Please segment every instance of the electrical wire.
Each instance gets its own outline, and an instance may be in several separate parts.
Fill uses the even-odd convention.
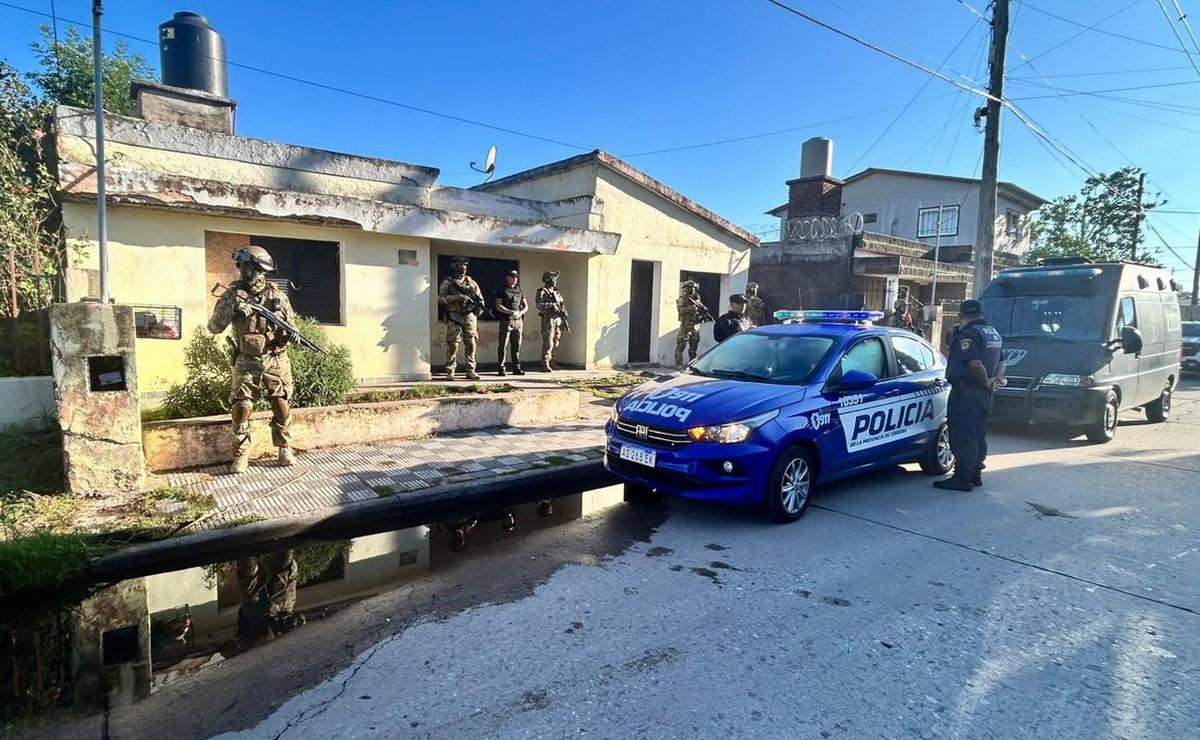
[[[277,71],[229,60],[223,60],[230,66],[305,85],[440,118],[525,138],[583,151],[591,151],[595,147],[588,147],[560,140],[468,118],[406,103],[396,100],[315,81]],[[51,18],[57,22],[58,18],[57,13],[50,14],[0,0],[0,6],[44,17]],[[158,47],[157,41],[134,35],[107,29],[103,29],[106,34]],[[83,22],[67,18],[62,18],[65,22],[86,26]],[[212,58],[207,55],[197,54],[206,58]]]
[[[1006,73],[1006,81],[1031,81],[1044,78],[1055,79],[1070,77],[1086,77],[1143,74],[1173,71],[1191,70],[1192,66],[1179,66],[1101,71],[1067,73],[1049,74],[1032,77],[1014,76]],[[1041,55],[1035,55],[1032,59],[1036,60]]]
[[[1097,27],[1112,18],[1139,3],[1142,0],[1132,0],[1128,4],[1090,25],[1086,26],[1081,30],[1064,40],[1044,50],[1025,61],[1006,71],[1006,75],[1054,51],[1072,41],[1091,30],[1097,30]],[[1020,7],[1025,7],[1027,3],[1021,3]]]
[[[1103,30],[1045,10],[1027,2],[1022,2],[1023,6],[1035,12],[1084,29],[1096,33],[1136,43],[1150,47],[1168,50],[1176,53],[1181,52],[1189,56],[1198,55],[1179,48],[1109,31]]]
[[[1195,48],[1200,52],[1200,43],[1191,28],[1190,24],[1187,19],[1187,15],[1183,10],[1179,0],[1173,0],[1173,3],[1179,15],[1179,19],[1185,29]]]
[[[1008,99],[1017,102],[1032,100],[1060,97],[1064,94],[1071,96],[1099,96],[1115,92],[1138,91],[1142,90],[1168,88],[1200,84],[1200,80],[1185,80],[1180,81],[1098,90],[1072,90],[1061,88],[1056,88],[1047,82],[1044,86],[1056,89],[1058,93],[1045,95],[1016,97]],[[1024,84],[1037,84],[1027,82]]]
[[[1166,21],[1178,43],[1181,51],[1189,55],[1189,60],[1198,77],[1200,77],[1200,65],[1198,65],[1195,58],[1191,56],[1187,49],[1182,37],[1175,25],[1163,0],[1157,0],[1157,3]]]

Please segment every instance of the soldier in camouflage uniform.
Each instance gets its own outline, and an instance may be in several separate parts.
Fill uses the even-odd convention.
[[[744,295],[746,299],[745,316],[756,326],[762,326],[766,324],[765,307],[765,301],[758,295],[759,291],[759,287],[757,283],[751,281],[746,284],[746,289]]]
[[[465,349],[466,379],[479,380],[476,370],[476,350],[478,335],[477,318],[484,308],[484,299],[479,286],[467,273],[469,261],[466,257],[458,257],[451,262],[452,276],[443,280],[438,290],[438,302],[446,311],[447,331],[445,337],[446,361],[445,371],[448,379],[453,380],[456,372],[458,347],[461,339]]]
[[[542,275],[543,286],[536,291],[535,303],[541,318],[542,352],[542,369],[546,372],[554,372],[551,363],[554,351],[560,344],[566,310],[563,296],[556,288],[559,271],[546,271]]]
[[[237,638],[244,645],[248,646],[263,640],[269,640],[278,635],[304,623],[303,617],[295,612],[298,568],[293,550],[287,549],[256,557],[239,558],[235,565],[240,598],[237,623]]]
[[[519,271],[513,270],[506,276],[505,287],[497,292],[494,299],[494,309],[499,320],[498,365],[498,375],[502,377],[507,375],[505,364],[510,345],[514,375],[524,375],[520,359],[521,342],[523,327],[523,317],[528,309],[528,303],[519,284]]]
[[[287,296],[267,281],[266,274],[275,270],[273,258],[261,247],[252,245],[236,251],[233,256],[241,277],[228,287],[216,304],[207,329],[217,335],[233,324],[233,362],[231,377],[231,409],[233,428],[233,461],[231,473],[244,473],[248,467],[251,442],[249,421],[254,401],[261,396],[268,399],[273,413],[271,425],[273,443],[278,449],[278,461],[284,465],[293,465],[294,457],[290,444],[290,401],[293,391],[291,367],[287,351],[290,335],[254,313],[249,301],[264,306],[285,321],[293,321],[294,314]]]
[[[698,291],[698,284],[692,280],[688,280],[681,284],[681,293],[677,301],[678,318],[680,323],[676,341],[675,358],[675,367],[684,367],[683,354],[686,345],[688,351],[688,359],[689,363],[696,358],[700,338],[699,327],[702,322],[714,320],[711,313],[701,300]]]

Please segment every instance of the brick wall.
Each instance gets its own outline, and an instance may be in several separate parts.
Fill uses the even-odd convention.
[[[215,283],[227,284],[237,279],[238,275],[232,256],[236,250],[250,245],[250,236],[241,234],[205,231],[206,267],[206,294]],[[210,314],[215,305],[217,297],[210,294],[208,298],[208,310]]]
[[[787,183],[789,187],[788,218],[813,215],[841,215],[842,181],[826,176],[793,179]]]

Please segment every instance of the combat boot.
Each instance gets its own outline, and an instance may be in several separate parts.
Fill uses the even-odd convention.
[[[500,365],[497,374],[500,377],[506,377],[507,373],[506,369],[504,365]]]
[[[291,466],[295,464],[295,456],[293,450],[288,446],[278,448],[278,461],[281,466]]]
[[[519,364],[514,367],[513,374],[518,376],[522,376],[526,374],[525,372]]]
[[[234,459],[231,465],[230,472],[235,475],[241,474],[247,472],[249,461],[249,450],[238,454]]]
[[[480,380],[480,376],[473,370],[468,370],[465,376],[467,380],[476,381]]]

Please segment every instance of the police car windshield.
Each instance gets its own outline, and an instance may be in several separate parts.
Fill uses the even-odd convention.
[[[1191,338],[1200,338],[1200,322],[1182,322],[1182,333],[1184,337]]]
[[[1103,341],[1109,318],[1109,297],[1100,295],[1009,295],[982,298],[984,316],[1003,337],[1011,339],[1056,339],[1070,341]]]
[[[692,372],[705,376],[762,382],[789,384],[807,383],[835,341],[835,337],[820,335],[792,335],[741,333],[727,339],[695,361],[691,367]]]

